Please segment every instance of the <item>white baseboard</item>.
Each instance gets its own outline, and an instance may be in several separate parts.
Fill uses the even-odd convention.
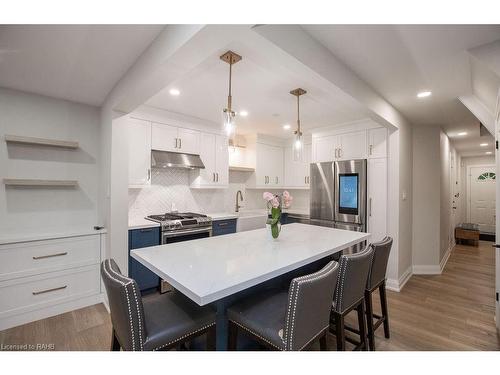
[[[413,265],[412,270],[413,270],[413,274],[418,275],[436,275],[441,274],[441,269],[439,265]]]
[[[440,263],[440,273],[442,273],[451,254],[453,247],[450,247],[447,251],[443,257],[443,258]]]
[[[405,271],[399,278],[399,280],[391,279],[387,279],[386,282],[386,288],[391,291],[400,292],[411,277],[413,273],[412,272],[412,268],[410,265]]]
[[[451,255],[452,247],[450,247],[446,252],[441,261],[439,265],[413,265],[413,274],[418,275],[437,275],[441,274],[445,267],[448,260]]]
[[[88,306],[94,305],[102,302],[102,294],[98,294],[51,306],[45,308],[14,315],[0,319],[0,330],[3,330],[50,317]]]

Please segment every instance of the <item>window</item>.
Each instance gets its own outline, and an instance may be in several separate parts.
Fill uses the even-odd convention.
[[[492,180],[496,180],[496,174],[492,172],[487,172],[478,176],[477,180],[481,181]]]

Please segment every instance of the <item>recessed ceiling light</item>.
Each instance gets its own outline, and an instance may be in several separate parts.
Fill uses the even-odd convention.
[[[467,135],[467,132],[460,132],[459,131],[458,136],[463,136]]]
[[[283,127],[284,130],[288,130],[292,127],[291,126],[290,124],[287,124],[283,125]]]
[[[485,154],[489,155],[493,153],[491,151],[487,151]]]
[[[428,97],[432,95],[432,92],[430,91],[422,91],[424,92],[419,92],[417,95],[418,98],[423,98]]]
[[[240,116],[244,117],[248,116],[248,112],[244,110],[240,111],[239,114]]]
[[[481,147],[485,147],[488,146],[488,143],[481,143],[480,145]]]
[[[169,90],[170,95],[174,96],[178,96],[180,95],[180,91],[178,89],[174,88],[173,88]]]

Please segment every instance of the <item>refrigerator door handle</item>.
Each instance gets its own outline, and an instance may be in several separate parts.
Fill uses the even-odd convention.
[[[372,217],[372,198],[369,198],[369,217]]]

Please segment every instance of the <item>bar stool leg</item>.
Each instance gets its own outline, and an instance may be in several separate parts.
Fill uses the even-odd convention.
[[[121,348],[117,338],[115,334],[115,330],[113,328],[112,332],[111,349],[111,351],[120,351]]]
[[[337,351],[345,351],[345,339],[344,320],[344,316],[338,313],[335,313],[336,335],[337,347]]]
[[[386,292],[385,285],[385,281],[380,285],[379,289],[381,304],[382,315],[384,320],[383,322],[385,338],[390,339],[389,322]]]
[[[365,307],[364,300],[356,307],[358,318],[359,331],[361,346],[361,350],[365,351],[368,350],[367,337],[366,331],[365,312]]]
[[[237,349],[237,341],[238,329],[236,325],[231,321],[229,321],[228,324],[228,349],[229,351],[233,351]]]
[[[374,325],[373,324],[373,311],[372,296],[370,291],[366,290],[365,293],[366,314],[367,326],[368,336],[369,348],[371,351],[375,351]]]
[[[327,351],[327,333],[326,332],[320,337],[319,341],[320,345],[320,351]]]

